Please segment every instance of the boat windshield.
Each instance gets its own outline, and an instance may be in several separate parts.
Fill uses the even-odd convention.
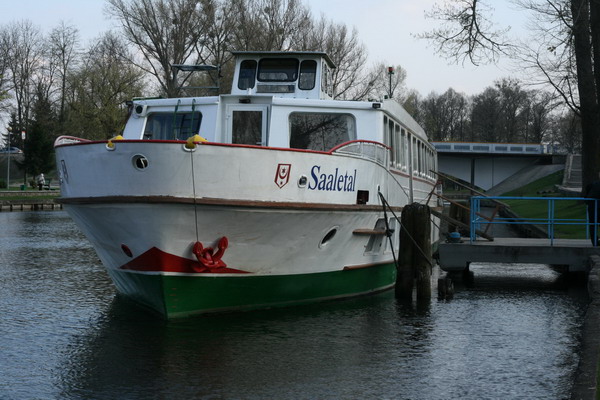
[[[202,116],[201,112],[180,112],[178,113],[152,113],[148,115],[144,131],[144,139],[161,140],[185,140],[191,136],[199,132]]]
[[[292,82],[296,81],[298,74],[298,60],[294,58],[266,58],[260,60],[258,68],[258,80],[262,82]]]
[[[314,113],[294,112],[289,116],[290,124],[290,148],[307,149],[319,151],[327,151],[340,144],[353,140],[356,136],[355,120],[353,116],[349,114],[327,113]]]

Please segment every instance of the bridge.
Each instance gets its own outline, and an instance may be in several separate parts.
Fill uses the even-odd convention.
[[[541,144],[495,143],[461,142],[432,142],[438,153],[438,168],[440,172],[453,176],[482,189],[488,190],[504,181],[518,172],[541,165],[549,166],[554,165],[549,169],[553,172],[564,168],[565,155],[557,155],[552,146]]]

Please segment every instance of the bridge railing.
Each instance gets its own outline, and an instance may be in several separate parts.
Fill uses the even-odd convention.
[[[585,238],[589,239],[592,234],[594,246],[598,241],[600,224],[590,220],[589,210],[586,206],[585,218],[568,218],[563,215],[557,215],[556,210],[557,203],[567,201],[571,202],[575,201],[587,205],[594,205],[593,210],[598,210],[598,199],[578,197],[521,197],[499,196],[471,196],[470,219],[470,238],[471,242],[475,241],[478,236],[476,232],[481,231],[484,225],[497,225],[501,224],[516,225],[535,225],[545,227],[551,246],[554,244],[555,234],[555,227],[562,225],[579,226],[585,233]],[[513,200],[536,201],[546,203],[546,218],[535,218],[519,216],[515,217],[495,217],[492,221],[488,218],[483,217],[481,209],[482,203],[492,200],[505,203]]]
[[[449,152],[447,153],[487,153],[508,154],[531,155],[552,154],[557,153],[557,149],[550,145],[533,143],[491,143],[469,142],[431,142],[439,153]]]

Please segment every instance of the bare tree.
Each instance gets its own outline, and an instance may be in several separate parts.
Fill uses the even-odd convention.
[[[65,106],[68,76],[76,66],[78,59],[78,53],[79,35],[76,27],[61,22],[57,27],[52,30],[49,36],[49,55],[50,62],[56,66],[56,71],[58,75],[60,91],[60,104],[58,116],[59,124],[63,123],[65,116]]]
[[[108,0],[107,12],[120,21],[125,37],[142,55],[142,60],[133,59],[129,60],[145,71],[155,77],[164,93],[170,97],[179,95],[179,84],[171,69],[172,64],[183,64],[188,63],[197,64],[200,58],[197,45],[204,35],[203,18],[199,15],[200,4],[198,0]]]
[[[22,129],[26,129],[30,118],[30,112],[34,97],[35,76],[39,71],[42,65],[43,53],[41,46],[41,34],[38,28],[33,25],[30,21],[21,21],[8,25],[4,38],[8,63],[7,68],[11,81],[11,90],[13,94],[16,105],[16,109],[17,123]]]
[[[337,67],[333,72],[334,98],[355,100],[365,98],[374,82],[372,76],[365,75],[363,69],[366,62],[367,54],[363,44],[359,41],[357,29],[349,30],[345,24],[337,24],[321,16],[320,20],[314,24],[304,45],[306,50],[324,51],[329,55]]]
[[[486,16],[491,10],[484,0],[449,0],[440,5],[436,4],[430,12],[426,14],[427,17],[441,21],[440,27],[431,31],[423,33],[418,36],[432,41],[438,45],[437,52],[458,63],[463,63],[467,60],[476,66],[482,62],[496,61],[500,55],[507,54],[512,46],[504,40],[504,36],[509,30],[508,28],[495,30],[492,23]]]
[[[465,140],[469,123],[469,114],[471,110],[466,96],[451,88],[441,95],[435,93],[431,93],[420,103],[419,120],[420,122],[431,137],[436,140]]]
[[[353,90],[353,98],[358,99],[363,99],[370,98],[374,99],[393,98],[402,103],[406,97],[406,71],[401,65],[391,66],[384,62],[379,62],[366,73],[365,72],[363,82],[359,82]],[[360,93],[366,93],[361,96]]]
[[[238,18],[235,31],[235,45],[238,50],[253,50],[276,51],[299,50],[302,42],[312,23],[310,13],[300,0],[238,0],[236,4]]]
[[[582,127],[582,145],[583,187],[597,178],[600,168],[600,68],[596,68],[600,63],[600,5],[594,0],[523,0],[519,3],[533,11],[540,20],[551,23],[546,26],[546,50],[550,53],[558,53],[560,62],[553,65],[546,63],[540,47],[531,52],[533,64],[559,92],[567,103],[571,102],[572,109],[579,113]],[[494,30],[491,24],[482,23],[478,21],[487,21],[488,12],[481,7],[483,0],[446,0],[445,6],[433,8],[432,17],[442,20],[442,26],[439,30],[423,34],[422,37],[429,39],[438,45],[438,51],[446,57],[457,60],[469,60],[474,64],[496,60],[498,56],[509,52],[511,46],[502,37],[506,30]]]
[[[9,60],[8,55],[9,50],[8,31],[6,28],[0,28],[0,115],[9,112],[9,103],[8,101],[10,97],[9,91],[10,85],[10,77],[8,69]]]
[[[72,134],[91,139],[104,139],[121,132],[124,126],[124,122],[127,112],[126,102],[134,97],[144,95],[143,88],[143,72],[135,66],[125,61],[128,52],[127,45],[118,36],[108,33],[99,38],[96,44],[88,49],[76,71],[69,75],[67,103],[66,110],[66,127]]]

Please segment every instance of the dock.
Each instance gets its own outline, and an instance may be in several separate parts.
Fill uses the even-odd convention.
[[[63,205],[55,201],[60,195],[60,191],[53,188],[53,189],[41,191],[34,190],[22,191],[0,191],[0,212],[11,211],[28,211],[51,210],[61,210]]]
[[[589,263],[590,256],[600,255],[600,247],[593,247],[590,240],[578,239],[559,239],[515,238],[496,238],[492,241],[484,240],[471,241],[467,238],[458,243],[440,243],[438,247],[440,268],[447,272],[461,272],[467,270],[470,263],[474,262],[483,263],[511,263],[534,264],[546,264],[558,267],[564,267],[567,272],[588,272],[590,268]]]

